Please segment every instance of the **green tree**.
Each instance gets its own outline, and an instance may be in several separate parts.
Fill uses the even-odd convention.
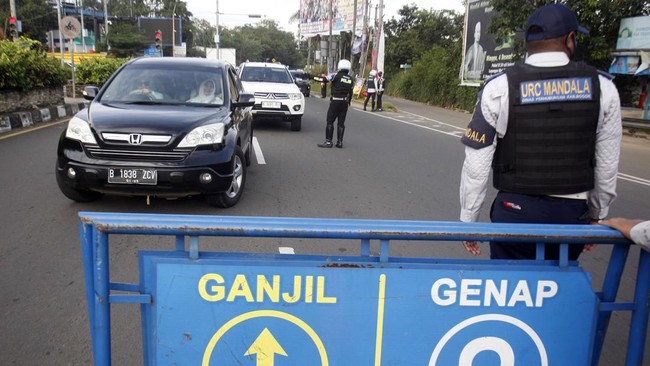
[[[128,22],[120,22],[113,25],[110,29],[109,41],[111,46],[110,53],[115,56],[121,58],[141,55],[144,49],[148,47],[150,40],[145,35],[140,32],[135,24]]]
[[[224,48],[235,48],[237,51],[237,64],[246,60],[255,61],[275,60],[294,68],[301,67],[304,65],[304,57],[298,51],[296,42],[292,33],[284,31],[279,29],[277,22],[270,20],[263,20],[255,25],[247,25],[230,29],[220,29],[220,46]]]
[[[386,35],[385,62],[387,73],[396,73],[399,69],[399,65],[407,63],[411,64],[426,52],[430,50],[434,44],[443,48],[450,49],[461,40],[463,21],[463,15],[448,10],[438,11],[421,10],[415,5],[405,5],[398,11],[399,19],[393,18],[387,21],[384,26]]]

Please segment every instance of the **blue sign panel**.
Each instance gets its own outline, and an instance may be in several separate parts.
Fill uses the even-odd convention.
[[[142,291],[152,295],[152,305],[143,307],[145,355],[153,364],[234,365],[276,366],[285,365],[518,365],[534,366],[590,364],[597,302],[589,276],[577,267],[558,267],[480,262],[441,261],[435,262],[401,262],[397,259],[389,263],[328,261],[322,257],[259,257],[203,253],[199,260],[191,260],[181,253],[141,252],[140,257]]]
[[[528,104],[558,102],[582,100],[593,100],[592,81],[590,78],[567,78],[563,79],[558,79],[540,80],[521,82],[519,88],[521,104]]]
[[[160,52],[158,49],[154,48],[148,48],[144,50],[144,55],[150,57],[160,57]]]

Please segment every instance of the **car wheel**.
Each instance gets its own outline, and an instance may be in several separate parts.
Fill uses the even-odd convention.
[[[102,194],[98,192],[86,190],[80,190],[73,188],[64,182],[61,177],[59,172],[55,172],[57,184],[60,190],[65,196],[71,200],[78,202],[91,202],[97,200],[102,197]]]
[[[291,130],[294,131],[300,131],[301,129],[301,117],[298,117],[298,118],[291,120]]]
[[[230,187],[224,192],[217,194],[206,196],[207,202],[211,205],[223,208],[228,208],[233,206],[238,202],[242,195],[246,180],[246,167],[244,154],[239,146],[235,146],[235,154],[233,157],[233,175]]]

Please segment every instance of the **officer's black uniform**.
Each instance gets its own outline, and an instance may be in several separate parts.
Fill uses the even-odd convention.
[[[336,147],[340,148],[344,147],[342,143],[345,127],[344,125],[348,108],[351,102],[353,91],[353,87],[354,83],[352,77],[348,75],[348,70],[340,70],[334,77],[331,82],[331,90],[330,105],[327,114],[326,141],[318,146],[328,148],[332,148],[333,128],[333,123],[338,117],[337,130],[337,140]]]

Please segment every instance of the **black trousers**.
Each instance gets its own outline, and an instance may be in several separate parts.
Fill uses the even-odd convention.
[[[586,200],[569,199],[544,196],[537,196],[503,192],[499,192],[494,201],[491,208],[490,217],[492,222],[511,223],[576,224],[589,224],[588,208]],[[490,242],[490,259],[536,259],[536,247],[535,243],[523,243],[501,242]],[[545,249],[545,259],[555,260],[559,259],[559,244],[546,244]],[[569,247],[569,260],[576,260],[582,251],[584,245],[572,244]]]
[[[348,109],[348,102],[345,100],[332,100],[329,106],[326,119],[327,123],[326,130],[326,140],[331,141],[333,137],[333,133],[334,127],[333,128],[334,121],[338,119],[337,126],[337,140],[342,141],[345,128],[345,122]]]
[[[379,110],[382,109],[382,101],[383,91],[379,91],[381,92],[377,92],[376,98],[377,102],[377,108],[375,109]]]
[[[376,93],[374,92],[370,93],[367,93],[367,96],[364,103],[364,111],[366,108],[369,100],[371,100],[371,104],[372,110],[375,110],[375,99]]]
[[[321,94],[322,98],[326,98],[327,84],[323,84],[322,86],[321,84]]]

